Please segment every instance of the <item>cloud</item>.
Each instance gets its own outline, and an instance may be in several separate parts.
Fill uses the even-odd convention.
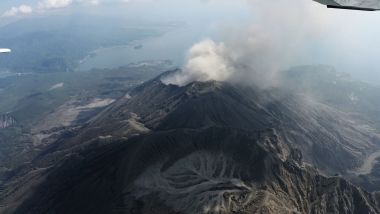
[[[2,16],[5,17],[13,17],[21,15],[31,14],[34,12],[45,12],[49,10],[60,9],[66,8],[74,5],[89,6],[98,6],[104,3],[111,3],[109,2],[115,3],[119,2],[120,3],[134,3],[153,2],[158,0],[101,0],[41,0],[36,3],[37,4],[32,6],[24,4],[19,6],[15,6],[4,12]]]
[[[44,10],[49,9],[53,9],[64,8],[70,6],[73,2],[73,0],[43,0],[45,1],[40,1],[38,4],[38,8]]]
[[[99,0],[76,0],[76,4],[77,3],[85,5],[95,6],[99,6],[103,1]]]
[[[16,6],[11,8],[3,13],[3,17],[12,17],[22,15],[31,14],[34,12],[42,12],[54,9],[60,9],[69,7],[76,3],[77,4],[96,6],[100,5],[103,1],[99,0],[42,0],[38,2],[37,3],[34,10],[33,6],[26,5],[24,4],[16,7]]]
[[[100,4],[100,1],[98,0],[91,0],[88,2],[92,5],[96,6]]]
[[[27,5],[21,5],[17,7],[13,7],[5,12],[4,12],[3,16],[6,17],[10,17],[19,15],[28,14],[32,13],[33,12],[33,8],[31,6]]]

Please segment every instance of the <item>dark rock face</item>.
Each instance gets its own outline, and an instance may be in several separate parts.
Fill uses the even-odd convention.
[[[0,115],[0,129],[4,129],[5,128],[10,127],[16,124],[16,121],[12,116],[8,115],[4,114],[6,115]]]
[[[204,83],[194,83],[184,87],[162,84],[158,79],[138,88],[131,93],[131,98],[119,100],[107,113],[102,115],[94,121],[94,126],[100,127],[102,123],[111,124],[106,132],[111,132],[125,126],[124,122],[130,118],[132,113],[138,115],[142,124],[152,130],[168,130],[178,128],[189,128],[196,129],[206,127],[228,127],[254,131],[275,128],[285,139],[288,144],[302,151],[305,161],[317,167],[325,173],[330,174],[340,173],[344,174],[349,170],[359,167],[363,163],[363,159],[371,152],[380,150],[380,137],[368,127],[351,120],[349,115],[336,109],[305,96],[290,95],[285,91],[274,90],[262,91],[254,88],[230,85],[225,83],[212,82]],[[119,129],[116,133],[120,133]]]
[[[163,131],[132,138],[126,142],[116,143],[88,153],[77,159],[72,159],[50,173],[32,196],[17,209],[16,213],[168,213],[339,213],[379,213],[374,197],[340,178],[328,178],[321,176],[314,170],[293,159],[292,152],[273,130],[253,134],[245,131],[220,128],[208,128],[200,131],[185,129]]]
[[[316,166],[325,173],[346,171],[360,165],[366,152],[379,148],[378,137],[366,128],[353,122],[342,112],[306,97],[292,96],[283,91],[273,90],[263,91],[250,87],[236,86],[220,82],[193,83],[183,87],[162,84],[158,78],[139,87],[107,108],[82,128],[68,133],[60,140],[46,148],[30,165],[36,170],[21,169],[29,173],[18,174],[12,185],[5,186],[0,202],[3,206],[0,211],[4,213],[132,213],[145,214],[235,213],[313,213],[317,214],[338,213],[380,213],[379,196],[362,190],[342,178],[322,176],[311,164]]]

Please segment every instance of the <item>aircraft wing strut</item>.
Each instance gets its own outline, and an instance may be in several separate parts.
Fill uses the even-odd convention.
[[[328,8],[341,9],[354,10],[371,11],[375,11],[380,10],[380,0],[313,0],[327,6]]]

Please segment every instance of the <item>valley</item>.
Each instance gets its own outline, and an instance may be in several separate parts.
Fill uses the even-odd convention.
[[[134,65],[122,67],[114,69],[96,69],[85,72],[56,73],[44,74],[37,74],[21,76],[11,76],[0,80],[4,89],[0,94],[1,103],[0,104],[0,144],[1,148],[0,153],[0,183],[3,183],[7,174],[21,166],[28,165],[33,158],[40,153],[41,149],[56,141],[62,135],[69,131],[85,124],[93,117],[117,99],[125,95],[132,88],[140,84],[144,81],[168,69],[167,64],[157,62],[154,64]]]
[[[257,212],[288,213],[294,210],[300,213],[378,213],[380,209],[375,195],[357,187],[344,179],[348,179],[368,190],[380,190],[374,186],[368,185],[380,178],[370,168],[377,169],[376,160],[378,153],[368,153],[380,148],[378,134],[363,124],[364,118],[355,122],[351,114],[336,110],[333,106],[314,99],[305,99],[305,94],[295,93],[292,88],[276,88],[264,90],[250,86],[242,86],[224,82],[195,82],[182,87],[162,84],[161,78],[179,71],[172,70],[132,87],[117,98],[89,99],[85,102],[70,101],[48,114],[33,130],[41,141],[33,145],[39,150],[29,156],[27,164],[20,164],[18,169],[5,172],[3,181],[2,213],[22,213],[29,209],[34,213],[42,213],[52,209],[57,213],[77,212],[86,213],[102,213],[108,210],[125,213],[132,213],[136,210],[141,213],[191,213],[253,213]],[[102,110],[87,114],[88,119],[64,122],[52,118],[74,118],[72,114],[98,107]],[[368,173],[366,182],[350,177],[353,170],[361,174]],[[323,176],[338,173],[343,176]],[[189,203],[196,197],[199,203]],[[94,206],[93,201],[102,201]]]
[[[374,168],[377,163],[378,163],[378,159],[380,158],[380,151],[376,151],[378,152],[373,153],[365,160],[363,165],[359,168],[355,170],[354,171],[355,174],[359,175],[363,175],[370,174]]]

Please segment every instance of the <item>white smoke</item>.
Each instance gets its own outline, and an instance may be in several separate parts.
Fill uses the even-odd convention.
[[[267,87],[266,83],[270,80],[273,83],[273,77],[276,70],[276,63],[269,63],[272,62],[279,62],[279,60],[274,53],[273,43],[267,40],[267,38],[257,36],[253,37],[246,34],[243,41],[236,38],[231,38],[231,40],[228,44],[232,43],[233,47],[221,42],[218,43],[209,39],[204,40],[196,44],[189,50],[187,62],[181,72],[172,75],[161,80],[166,84],[173,84],[183,86],[195,81],[208,81],[212,80],[219,81],[229,81],[250,83],[254,80],[260,80],[254,83],[260,86]],[[260,72],[265,70],[265,73]]]
[[[189,52],[189,56],[188,60],[181,73],[177,73],[162,80],[167,84],[174,84],[182,86],[194,81],[210,81],[208,80],[224,81],[228,79],[235,73],[235,69],[233,65],[233,60],[230,55],[227,49],[223,43],[216,43],[209,39],[197,43],[191,48]]]
[[[209,39],[200,42],[192,47],[189,52],[187,61],[184,66],[182,72],[170,76],[161,80],[166,84],[173,84],[182,86],[195,81],[207,81],[211,80],[222,81],[234,81],[252,84],[262,87],[270,87],[277,83],[277,72],[294,62],[303,64],[296,59],[305,54],[303,49],[315,39],[321,36],[327,26],[324,18],[318,14],[320,8],[315,8],[315,4],[311,1],[293,0],[273,0],[269,1],[255,0],[247,1],[248,6],[252,7],[253,15],[252,25],[244,27],[245,29],[234,27],[227,28],[223,33],[223,42],[216,42]]]

